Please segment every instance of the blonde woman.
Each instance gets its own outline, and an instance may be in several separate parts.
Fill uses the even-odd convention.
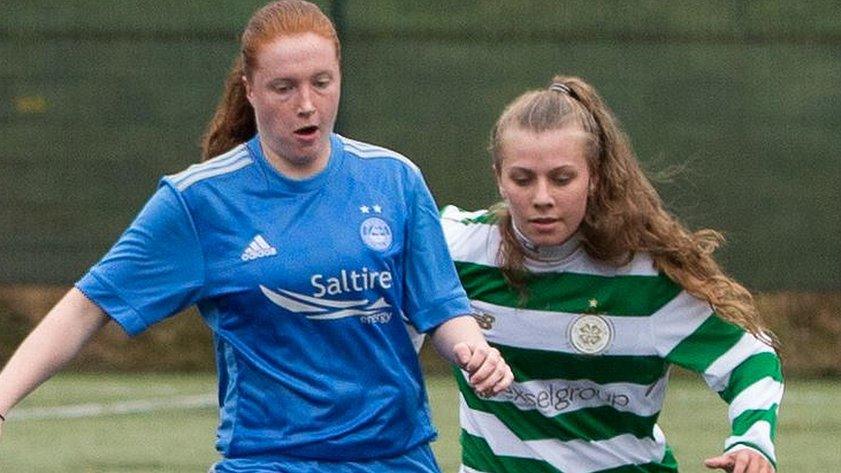
[[[492,345],[501,351],[516,377],[510,389],[491,397],[479,397],[470,390],[464,373],[458,371],[463,472],[677,472],[677,464],[656,421],[663,405],[670,364],[696,371],[728,403],[732,433],[724,442],[724,453],[705,460],[706,467],[741,473],[772,472],[776,463],[773,441],[783,386],[780,361],[747,290],[724,274],[711,255],[722,239],[714,230],[690,231],[664,209],[660,198],[645,176],[615,118],[592,87],[579,78],[557,76],[546,89],[526,92],[506,108],[493,129],[491,148],[494,176],[504,202],[489,210],[470,212],[447,206],[442,215],[445,236],[476,317]]]

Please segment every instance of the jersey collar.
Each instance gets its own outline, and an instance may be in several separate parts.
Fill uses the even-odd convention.
[[[547,246],[540,246],[536,245],[517,228],[512,219],[511,224],[518,242],[525,251],[527,257],[533,261],[543,263],[558,263],[570,257],[578,250],[581,245],[581,235],[577,232],[570,236],[566,241],[559,245]]]
[[[336,134],[331,134],[330,139],[331,150],[327,165],[323,170],[312,176],[304,179],[293,179],[280,172],[268,161],[263,152],[260,142],[260,135],[256,134],[247,144],[249,152],[259,164],[271,190],[292,193],[305,193],[317,190],[324,186],[341,166],[343,158],[343,145]]]

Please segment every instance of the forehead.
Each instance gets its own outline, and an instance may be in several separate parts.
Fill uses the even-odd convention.
[[[587,163],[586,159],[589,141],[589,135],[577,126],[571,125],[562,128],[537,132],[517,127],[512,127],[502,133],[501,140],[502,168],[521,167],[532,169],[551,169],[564,166],[586,167]]]
[[[258,48],[257,55],[257,70],[264,73],[285,76],[307,75],[322,72],[337,72],[339,68],[337,53],[334,43],[329,39],[314,33],[304,33],[286,36],[280,36],[265,43]]]

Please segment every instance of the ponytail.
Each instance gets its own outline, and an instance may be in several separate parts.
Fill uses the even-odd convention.
[[[506,107],[493,129],[490,149],[497,174],[504,158],[501,152],[506,129],[516,127],[538,133],[576,125],[590,136],[587,160],[594,183],[589,192],[586,213],[579,229],[584,249],[595,259],[618,265],[628,263],[636,252],[650,253],[657,268],[691,294],[709,302],[723,319],[738,325],[754,335],[776,347],[778,342],[767,330],[747,289],[725,274],[711,254],[724,240],[719,232],[707,229],[692,232],[666,210],[659,195],[643,172],[626,136],[614,115],[593,87],[580,78],[555,76],[549,88],[527,92]],[[522,289],[524,265],[523,251],[513,236],[508,208],[497,209],[503,242],[498,256],[504,273],[515,288]]]
[[[569,88],[570,106],[582,127],[591,137],[592,149],[588,156],[588,163],[594,183],[588,196],[587,210],[581,228],[584,246],[593,257],[616,264],[628,263],[636,251],[653,251],[650,243],[659,238],[646,233],[650,230],[648,224],[651,219],[673,219],[664,209],[660,197],[645,175],[631,147],[629,138],[622,130],[614,114],[594,88],[580,78],[557,76],[553,79],[553,84],[560,83]]]
[[[224,93],[208,126],[202,140],[202,161],[207,160],[224,153],[253,137],[257,133],[254,111],[248,99],[243,79],[244,72],[242,55],[238,55],[227,79]]]
[[[328,17],[313,3],[302,0],[280,0],[269,3],[253,14],[241,36],[240,52],[228,76],[223,95],[209,124],[202,139],[202,161],[207,160],[224,153],[253,137],[257,132],[255,113],[247,97],[243,76],[250,77],[257,64],[257,55],[261,46],[281,37],[307,33],[313,33],[331,41],[335,47],[336,59],[340,61],[340,43],[334,26]]]

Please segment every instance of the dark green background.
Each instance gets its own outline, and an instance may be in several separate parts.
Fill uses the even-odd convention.
[[[526,89],[544,86],[554,73],[581,75],[596,86],[623,122],[645,167],[658,176],[677,166],[671,180],[657,183],[670,208],[694,228],[712,227],[725,231],[730,243],[720,252],[725,267],[755,290],[834,290],[841,289],[841,9],[836,2],[740,1],[429,1],[345,0],[344,14],[342,134],[396,149],[413,159],[423,170],[439,204],[454,203],[467,208],[485,207],[496,198],[485,150],[488,131],[504,105]],[[107,250],[155,188],[159,175],[177,172],[198,159],[199,137],[215,106],[225,75],[237,48],[237,35],[259,1],[221,0],[187,2],[97,0],[4,2],[0,25],[0,282],[72,283]]]

